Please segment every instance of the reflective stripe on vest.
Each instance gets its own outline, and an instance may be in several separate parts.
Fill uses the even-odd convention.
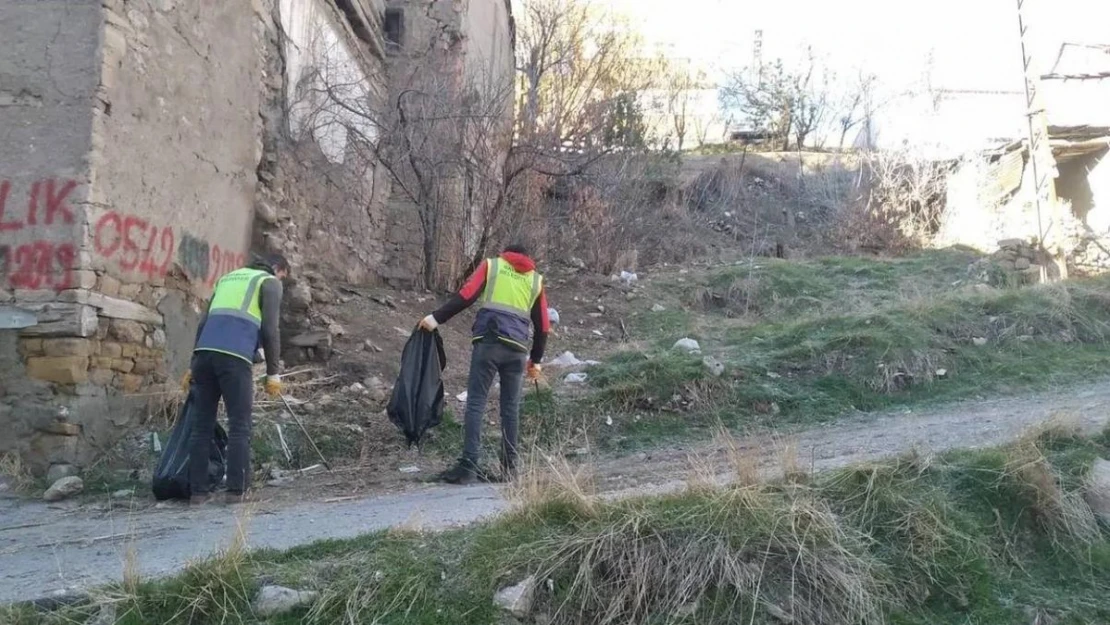
[[[487,260],[487,271],[486,282],[482,298],[482,308],[500,311],[530,320],[530,312],[539,296],[542,285],[542,276],[534,270],[526,273],[517,272],[510,263],[495,258]]]
[[[247,268],[243,268],[229,273],[222,277],[217,284],[208,312],[208,316],[231,316],[246,320],[260,328],[262,320],[259,283],[272,276],[265,271]]]

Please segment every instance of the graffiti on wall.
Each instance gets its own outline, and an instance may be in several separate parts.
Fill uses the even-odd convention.
[[[74,214],[67,198],[79,184],[72,180],[44,179],[33,183],[27,193],[25,210],[20,211],[11,180],[0,181],[0,286],[22,289],[44,289],[65,290],[73,286],[72,273],[77,263],[77,252],[74,243],[41,238],[29,240],[16,234],[33,227],[37,233],[55,226],[73,226]],[[194,282],[211,288],[222,275],[241,266],[246,258],[243,254],[221,248],[194,234],[135,215],[106,211],[90,224],[91,252],[122,275],[150,279],[165,276],[176,262]]]

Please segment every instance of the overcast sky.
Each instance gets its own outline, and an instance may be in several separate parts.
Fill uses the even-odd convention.
[[[764,59],[790,55],[810,44],[845,73],[862,66],[878,74],[886,83],[895,84],[921,75],[931,52],[936,85],[954,89],[1021,89],[1021,61],[1015,0],[930,0],[922,3],[903,0],[766,0],[759,2],[738,0],[595,0],[630,16],[649,41],[666,45],[672,55],[691,58],[720,70],[750,64],[754,30],[763,29]],[[1062,40],[1110,44],[1110,0],[1029,0],[1031,25],[1049,64]]]

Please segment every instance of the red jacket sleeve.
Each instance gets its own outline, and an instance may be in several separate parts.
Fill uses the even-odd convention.
[[[432,314],[438,324],[445,323],[470,306],[478,299],[484,290],[487,272],[487,261],[483,261],[476,270],[472,273],[458,293],[454,295],[441,307]]]

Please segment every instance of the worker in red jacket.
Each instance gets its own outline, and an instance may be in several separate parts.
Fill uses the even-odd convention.
[[[455,467],[442,474],[441,479],[449,483],[470,484],[483,477],[479,467],[481,426],[488,396],[495,374],[500,377],[500,403],[502,438],[500,458],[503,475],[508,479],[513,475],[518,457],[519,415],[525,375],[530,380],[538,380],[550,325],[542,276],[537,271],[524,246],[516,244],[506,247],[499,257],[483,261],[458,293],[444,305],[421,321],[419,327],[429,333],[478,301],[481,305],[472,330],[473,345],[464,422],[464,454]]]

